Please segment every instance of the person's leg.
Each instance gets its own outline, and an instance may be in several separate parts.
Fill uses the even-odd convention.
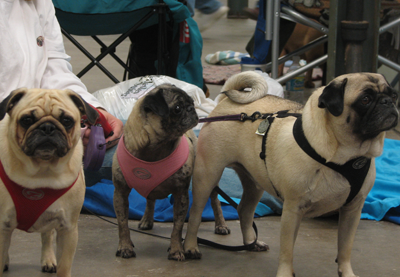
[[[209,28],[213,25],[220,19],[228,13],[229,8],[222,5],[222,3],[216,0],[195,0],[195,6],[196,10],[195,14],[193,18],[197,22],[200,32],[202,32]]]
[[[211,14],[215,12],[221,7],[223,6],[222,3],[216,0],[195,0],[195,8],[204,14]]]
[[[192,17],[193,17],[194,13],[195,5],[195,0],[187,0],[186,3],[187,1],[187,6],[190,12]]]

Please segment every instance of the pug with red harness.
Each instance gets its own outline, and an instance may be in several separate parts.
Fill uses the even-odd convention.
[[[98,112],[89,105],[77,94],[70,90],[30,89],[21,88],[14,91],[0,103],[0,214],[0,277],[9,267],[9,261],[8,250],[10,245],[12,232],[17,229],[29,232],[40,232],[42,239],[42,249],[41,264],[43,272],[57,272],[57,276],[64,277],[71,277],[71,268],[78,240],[78,219],[83,203],[85,191],[85,184],[82,165],[83,149],[81,137],[81,116],[86,115],[90,123],[94,124],[99,116]],[[57,232],[57,259],[53,249],[53,238]]]
[[[174,223],[168,255],[168,259],[180,261],[185,261],[182,243],[182,231],[189,205],[189,195],[188,191],[194,164],[197,140],[192,128],[197,125],[198,119],[193,100],[186,92],[172,85],[166,84],[157,87],[138,100],[132,110],[124,127],[124,135],[119,142],[118,149],[114,155],[112,169],[115,189],[114,196],[114,207],[118,222],[119,236],[119,244],[116,255],[125,258],[136,257],[128,226],[129,212],[129,194],[133,188],[147,200],[145,213],[139,223],[139,229],[146,230],[152,229],[154,220],[154,209],[156,200],[165,198],[171,193],[174,198],[173,213]],[[215,223],[216,227],[215,232],[219,234],[227,234],[229,231],[220,212]],[[211,201],[214,209],[221,209],[217,194],[213,193]]]

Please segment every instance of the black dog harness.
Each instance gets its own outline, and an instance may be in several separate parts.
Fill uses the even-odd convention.
[[[351,188],[350,192],[346,200],[345,204],[350,203],[359,192],[369,171],[371,159],[361,156],[348,161],[342,165],[335,164],[337,163],[328,162],[315,151],[311,146],[307,140],[304,134],[302,126],[302,118],[300,115],[297,119],[293,127],[293,135],[297,143],[303,151],[316,161],[334,170],[342,175],[347,179],[350,184]]]
[[[291,116],[297,117],[293,127],[293,135],[297,143],[302,150],[316,161],[334,170],[347,179],[351,187],[350,192],[346,200],[345,205],[351,202],[359,192],[364,182],[369,170],[371,162],[371,159],[361,156],[348,161],[342,165],[330,162],[328,162],[315,151],[309,143],[304,134],[302,126],[302,114],[298,113],[289,113],[287,109],[279,112],[262,114],[259,112],[255,112],[250,116],[244,113],[233,115],[221,116],[201,119],[199,122],[231,121],[239,120],[243,122],[250,119],[253,122],[258,119],[263,119],[258,128],[256,134],[263,136],[261,150],[259,157],[264,161],[266,157],[266,143],[267,135],[271,125],[276,118],[283,118]]]

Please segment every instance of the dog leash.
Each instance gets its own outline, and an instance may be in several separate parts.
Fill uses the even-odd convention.
[[[203,239],[198,237],[197,240],[198,244],[200,244],[223,250],[230,251],[238,251],[249,250],[249,251],[253,249],[257,242],[258,236],[258,231],[256,225],[253,220],[253,225],[252,225],[256,235],[255,241],[248,245],[232,246],[219,244],[209,240]],[[218,186],[213,189],[219,194],[231,205],[237,210],[238,205],[222,190]],[[148,235],[159,238],[165,239],[169,239],[171,238],[155,234],[150,233],[129,227],[128,229],[135,232]],[[118,223],[116,223],[103,217],[83,206],[83,209],[102,220],[114,225],[118,226]]]
[[[259,113],[261,112],[256,111],[250,116],[249,116],[245,113],[243,113],[232,115],[217,116],[213,117],[208,117],[199,119],[199,123],[213,122],[222,121],[239,121],[243,122],[247,120],[251,120],[253,122],[258,119],[262,119],[263,114]],[[267,115],[269,114],[265,114],[263,115]]]
[[[258,232],[256,224],[255,225],[254,220],[252,225],[256,235],[256,237],[255,241],[250,244],[246,245],[236,246],[232,246],[219,244],[208,240],[197,237],[197,243],[200,244],[213,247],[219,249],[229,251],[241,251],[246,250],[250,251],[250,250],[254,249],[255,246],[257,242],[258,236]],[[227,202],[237,210],[238,205],[221,189],[217,185],[214,189],[217,193],[221,195]]]
[[[269,131],[271,125],[276,118],[283,118],[291,116],[300,117],[302,113],[289,113],[289,110],[284,110],[273,113],[261,113],[258,111],[255,112],[250,116],[245,113],[243,113],[232,115],[219,116],[203,118],[199,119],[199,123],[213,122],[220,121],[239,121],[244,122],[250,120],[253,122],[257,120],[264,120],[260,124],[256,132],[257,135],[261,135],[263,137],[262,140],[261,151],[259,155],[262,160],[265,160],[266,156],[266,143],[267,135]]]

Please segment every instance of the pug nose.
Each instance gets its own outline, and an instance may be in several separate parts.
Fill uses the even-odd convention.
[[[39,129],[45,133],[47,135],[51,135],[53,134],[55,129],[56,129],[55,125],[49,122],[46,122],[42,124],[39,127]]]
[[[194,106],[189,106],[188,108],[187,106],[187,111],[190,112],[192,112],[194,110]]]
[[[392,101],[389,97],[385,97],[380,100],[380,104],[385,105],[391,105],[393,102]]]

